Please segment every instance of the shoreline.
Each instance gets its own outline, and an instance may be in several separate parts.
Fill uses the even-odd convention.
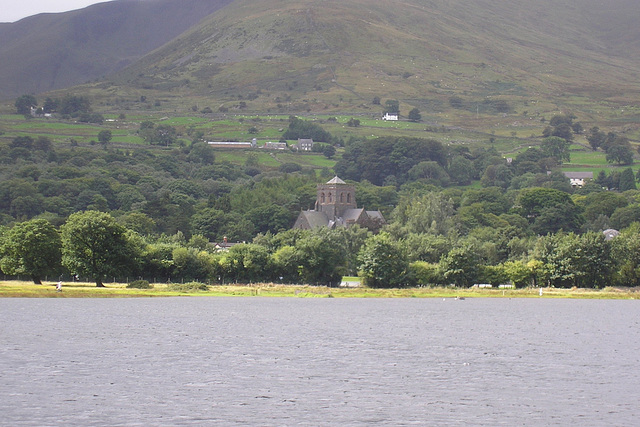
[[[43,282],[42,286],[25,281],[0,281],[0,298],[135,298],[188,296],[197,297],[207,296],[224,297],[285,297],[308,298],[478,298],[558,298],[581,299],[622,299],[629,300],[640,299],[640,288],[621,288],[607,287],[603,289],[586,289],[542,288],[542,297],[539,288],[504,289],[484,288],[461,288],[439,287],[379,289],[361,287],[345,288],[335,288],[301,285],[286,285],[267,283],[263,284],[231,285],[211,285],[208,291],[199,291],[189,292],[170,290],[166,284],[154,284],[152,289],[134,289],[126,288],[126,284],[114,283],[105,283],[105,288],[97,288],[94,283],[81,282],[71,283],[64,283],[61,293],[56,291],[54,282]]]

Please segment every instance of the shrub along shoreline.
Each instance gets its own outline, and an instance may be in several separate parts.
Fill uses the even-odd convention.
[[[41,285],[20,281],[0,281],[0,298],[97,298],[162,297],[189,296],[262,297],[334,298],[516,298],[559,298],[582,299],[640,299],[640,288],[631,288],[607,287],[601,290],[576,288],[569,289],[559,288],[542,288],[542,297],[539,288],[507,289],[434,287],[391,289],[376,289],[364,287],[352,288],[333,288],[316,286],[268,284],[228,285],[217,285],[205,287],[198,283],[172,286],[165,284],[153,284],[151,289],[133,289],[118,283],[105,284],[105,288],[98,288],[92,283],[63,283],[62,292],[56,292],[56,283],[45,283]]]

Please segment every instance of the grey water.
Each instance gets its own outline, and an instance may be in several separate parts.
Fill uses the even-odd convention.
[[[554,300],[550,299],[367,299],[225,298],[196,297],[151,299],[0,299],[0,426],[106,426],[259,425],[263,426],[322,425],[538,426],[559,425],[592,426],[640,426],[640,308],[637,301]]]

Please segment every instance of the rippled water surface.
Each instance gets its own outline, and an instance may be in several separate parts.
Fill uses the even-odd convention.
[[[342,299],[202,298],[120,299],[0,299],[0,426],[234,425],[460,425],[513,426],[517,425],[640,426],[640,307],[636,301],[556,300],[542,299]]]

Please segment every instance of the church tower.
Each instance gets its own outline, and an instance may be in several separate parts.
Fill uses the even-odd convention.
[[[324,212],[330,221],[334,221],[338,218],[342,218],[345,211],[349,209],[357,209],[355,197],[355,187],[346,183],[336,176],[325,184],[318,185],[315,211]]]

